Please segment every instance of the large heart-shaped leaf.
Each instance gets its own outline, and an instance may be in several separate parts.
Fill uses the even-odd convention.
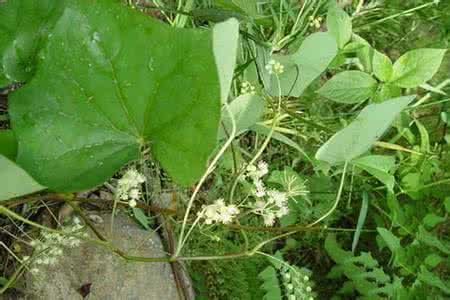
[[[336,42],[330,34],[326,32],[319,32],[311,35],[306,38],[301,45],[298,51],[290,55],[274,55],[273,58],[283,64],[285,68],[283,73],[279,75],[278,74],[281,88],[281,95],[297,97],[301,96],[308,86],[323,73],[336,56],[338,51]],[[279,88],[278,81],[275,75],[266,74],[263,77],[266,87],[268,87],[269,93],[275,96],[279,94]],[[266,71],[263,67],[260,69]]]
[[[140,149],[148,143],[154,155],[173,178],[178,182],[185,185],[192,184],[204,171],[208,157],[215,146],[220,116],[220,85],[213,50],[213,32],[175,29],[129,8],[109,0],[83,1],[69,1],[62,16],[55,26],[47,45],[41,54],[41,60],[35,76],[31,82],[10,97],[10,109],[11,121],[19,143],[18,163],[42,184],[56,191],[73,191],[89,188],[102,183],[123,165],[131,160],[140,158]]]
[[[0,155],[2,155],[12,160],[15,160],[17,153],[17,141],[14,134],[12,130],[0,130]]]
[[[21,196],[39,191],[45,189],[45,187],[41,186],[22,169],[13,162],[1,155],[0,156],[0,201]]]
[[[48,32],[52,27],[59,17],[63,10],[64,4],[64,0],[16,0],[3,3],[0,0],[0,87],[5,86],[13,82],[18,81],[24,82],[29,80],[33,74],[36,62],[36,55],[45,43]]]
[[[369,150],[375,141],[380,138],[383,133],[387,130],[395,118],[416,96],[405,96],[392,99],[379,104],[372,104],[365,107],[351,124],[334,135],[320,148],[316,154],[316,159],[325,161],[331,164],[335,164],[351,160]]]

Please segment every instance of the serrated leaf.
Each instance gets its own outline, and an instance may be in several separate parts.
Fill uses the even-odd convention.
[[[13,162],[1,155],[0,156],[0,200],[5,200],[25,195],[39,191],[46,188],[40,185],[22,169]]]
[[[328,32],[320,32],[312,34],[305,39],[301,45],[298,51],[290,55],[274,55],[272,58],[284,65],[284,72],[278,76],[281,88],[281,95],[297,97],[301,96],[308,86],[323,73],[333,60],[337,54],[337,46],[333,37]],[[279,94],[279,90],[277,78],[275,75],[264,74],[263,77],[265,84],[270,94],[276,96]]]
[[[394,176],[388,173],[395,167],[395,159],[394,157],[378,155],[369,155],[353,160],[352,163],[372,175],[385,184],[387,188],[391,191],[393,190],[395,182]]]
[[[349,104],[361,102],[373,96],[377,89],[377,81],[368,74],[360,71],[345,71],[336,75],[325,83],[318,91],[320,95],[336,102]]]
[[[236,136],[244,132],[250,128],[258,122],[264,113],[265,109],[265,102],[261,97],[257,95],[246,94],[238,97],[229,104],[230,110],[235,120],[236,126]],[[232,126],[231,121],[226,111],[223,111],[222,123],[219,132],[218,138],[222,139],[227,137],[222,125],[224,125],[228,134],[231,132]]]
[[[442,281],[437,275],[429,271],[423,265],[420,267],[420,271],[417,277],[418,279],[419,280],[431,286],[438,288],[444,292],[445,293],[450,295],[450,286]]]
[[[422,49],[418,49],[410,51],[401,56],[395,63],[393,67],[393,74],[390,81],[403,88],[415,88],[431,79],[438,70],[440,66],[446,51],[445,49],[431,49],[426,48]]]
[[[331,164],[335,164],[351,160],[355,158],[369,150],[375,141],[377,141],[388,128],[395,118],[416,96],[405,96],[386,101],[380,104],[372,104],[365,107],[351,124],[334,135],[316,152],[316,159],[325,161]]]
[[[382,53],[377,51],[374,51],[373,61],[372,66],[373,64],[373,71],[376,77],[380,80],[385,82],[389,81],[392,76],[393,72],[393,66],[392,62],[389,57]]]
[[[0,154],[13,161],[15,161],[15,160],[17,153],[17,141],[14,134],[12,130],[0,130]]]
[[[0,2],[0,87],[5,86],[14,82],[27,82],[34,74],[38,51],[44,46],[49,31],[53,26],[62,12],[64,7],[64,0],[57,1],[51,0],[15,0],[4,3]]]
[[[220,85],[213,52],[213,37],[210,31],[178,30],[150,18],[134,10],[110,0],[93,1],[71,1],[55,28],[45,50],[34,80],[10,96],[10,109],[11,121],[19,144],[18,163],[42,184],[56,191],[74,191],[90,188],[102,183],[128,161],[140,158],[140,148],[148,141],[154,155],[170,175],[179,183],[186,185],[192,184],[204,171],[208,157],[215,146],[220,114]]]
[[[345,45],[350,41],[352,34],[352,21],[349,15],[338,5],[336,1],[332,0],[329,5],[327,17],[326,21],[327,27],[330,32],[335,38],[340,49],[344,48]]]

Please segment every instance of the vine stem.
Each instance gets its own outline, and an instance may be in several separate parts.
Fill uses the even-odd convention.
[[[266,138],[258,151],[246,166],[240,170],[236,177],[234,181],[230,192],[229,201],[232,202],[234,197],[234,194],[238,184],[240,177],[246,169],[246,167],[251,165],[255,163],[256,161],[262,154],[267,147],[274,133],[278,120],[279,117],[281,113],[281,104],[282,100],[281,91],[281,84],[278,76],[276,73],[276,77],[279,91],[278,100],[277,110],[273,119],[270,130]]]
[[[307,226],[307,227],[311,227],[319,223],[325,219],[334,212],[334,211],[337,207],[340,201],[342,193],[345,180],[346,170],[347,172],[348,161],[346,161],[344,165],[343,174],[342,172],[341,180],[337,196],[336,195],[336,199],[333,205],[328,212],[312,223],[308,225]]]
[[[185,236],[184,236],[186,228],[187,221],[194,201],[196,197],[199,192],[201,187],[209,175],[214,169],[217,163],[222,156],[226,150],[232,143],[236,134],[236,123],[233,115],[229,107],[228,103],[224,102],[224,107],[231,121],[232,129],[229,137],[225,143],[217,154],[212,161],[200,180],[196,186],[196,187],[190,198],[183,220],[180,236],[178,242],[177,248],[175,252],[174,257],[178,257],[180,253],[185,242]]]

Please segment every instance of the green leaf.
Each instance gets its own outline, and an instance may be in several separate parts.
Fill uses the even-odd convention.
[[[22,169],[13,162],[1,155],[0,156],[0,200],[5,200],[25,195],[39,191],[46,188],[40,185]]]
[[[431,247],[438,249],[444,253],[448,255],[450,254],[450,248],[448,244],[449,243],[443,242],[426,230],[423,226],[419,226],[417,236],[416,234],[416,239],[421,242]]]
[[[393,65],[389,57],[384,54],[377,51],[374,51],[373,62],[373,71],[376,77],[380,80],[385,82],[389,81],[392,76],[393,72]]]
[[[426,215],[423,220],[423,224],[428,228],[431,229],[437,225],[445,221],[446,219],[447,218],[443,217],[437,215],[433,213],[430,213]]]
[[[24,82],[28,81],[34,74],[38,51],[44,46],[47,39],[47,35],[63,11],[65,0],[56,1],[52,0],[15,0],[13,1],[0,2],[0,87],[19,81]]]
[[[380,235],[392,253],[392,254],[396,254],[401,248],[400,241],[400,239],[393,234],[388,230],[384,228],[378,227],[377,230]]]
[[[220,115],[220,84],[213,52],[213,33],[206,31],[184,30],[175,29],[114,1],[107,0],[91,1],[72,1],[56,25],[48,44],[42,53],[43,57],[34,80],[10,96],[10,116],[19,145],[18,163],[42,184],[56,191],[73,191],[87,189],[102,183],[127,162],[141,157],[140,148],[148,142],[154,155],[174,180],[183,185],[192,184],[204,172],[209,155],[215,147]]]
[[[325,83],[318,91],[320,95],[336,102],[349,104],[361,102],[373,96],[377,89],[377,81],[366,73],[359,71],[346,71],[336,75]]]
[[[378,103],[380,103],[386,100],[398,97],[402,96],[401,95],[401,88],[393,84],[387,83],[382,83],[378,85],[378,89],[373,99],[373,102]]]
[[[273,139],[283,143],[295,149],[304,156],[307,160],[311,161],[311,159],[308,155],[300,146],[300,145],[285,135],[282,135],[284,134],[278,132],[274,132],[272,135]],[[270,132],[270,128],[268,128],[262,125],[257,124],[253,126],[249,129],[257,133],[262,134],[267,136]]]
[[[287,56],[281,55],[275,55],[271,57],[284,65],[284,72],[278,76],[280,81],[281,89],[281,94],[285,96],[289,95],[295,97],[301,96],[308,86],[324,72],[337,54],[337,46],[335,41],[329,33],[325,32],[313,33],[305,39],[297,52]],[[276,96],[279,94],[278,82],[275,75],[265,74],[263,77],[270,94]]]
[[[426,82],[431,79],[438,70],[445,54],[446,50],[442,49],[431,49],[426,48],[422,49],[418,49],[410,51],[400,57],[395,63],[393,67],[393,74],[390,81],[403,88],[414,88],[425,83]]]
[[[405,96],[386,101],[379,104],[372,104],[365,107],[351,124],[334,135],[317,151],[316,158],[327,162],[331,164],[335,164],[351,160],[355,158],[369,150],[375,141],[377,141],[388,128],[395,118],[410,102],[414,100],[415,96]]]
[[[358,243],[360,235],[364,225],[367,216],[368,208],[368,202],[369,204],[368,198],[368,194],[364,191],[362,199],[362,203],[358,219],[355,233],[353,238],[352,245],[352,253],[355,253],[356,247]]]
[[[17,141],[12,130],[0,130],[0,154],[13,161],[15,161],[15,160],[17,153]]]
[[[445,283],[436,275],[433,273],[429,271],[423,265],[420,267],[420,271],[417,278],[425,283],[431,286],[438,288],[447,294],[450,294],[450,287]]]
[[[391,191],[393,191],[395,180],[394,176],[388,173],[395,167],[395,159],[394,157],[378,155],[369,155],[353,160],[352,163],[372,175],[385,184],[387,188]]]
[[[352,21],[348,14],[341,8],[339,6],[335,0],[331,0],[329,5],[327,17],[326,21],[327,27],[330,32],[335,38],[337,42],[339,48],[342,49],[350,41],[352,34]]]
[[[221,88],[221,100],[224,104],[227,100],[233,77],[236,61],[239,32],[239,22],[235,19],[230,19],[222,23],[216,25],[213,29],[213,43],[214,53],[217,64],[218,71]]]
[[[150,230],[150,227],[151,223],[149,219],[146,215],[143,209],[139,208],[132,208],[133,213],[134,217],[146,230]]]
[[[265,102],[261,97],[257,95],[246,94],[238,97],[229,104],[230,110],[235,120],[236,124],[236,135],[243,133],[258,122],[264,113],[265,109]],[[223,113],[222,122],[225,127],[228,134],[231,133],[232,126],[231,121],[227,113],[224,108]],[[218,136],[219,140],[227,137],[222,125],[221,124]]]

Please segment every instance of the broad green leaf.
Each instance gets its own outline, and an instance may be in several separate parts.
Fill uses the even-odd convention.
[[[283,73],[278,76],[280,81],[281,89],[281,95],[297,97],[301,96],[308,86],[324,72],[337,54],[337,48],[336,43],[332,36],[326,32],[319,32],[311,35],[306,38],[301,45],[298,51],[290,55],[274,55],[272,58],[283,64],[285,68]],[[269,94],[276,96],[280,93],[276,76],[266,74],[265,85],[269,87]]]
[[[371,104],[364,108],[352,123],[331,137],[316,153],[316,158],[327,162],[331,164],[335,164],[351,160],[355,158],[369,150],[375,141],[377,141],[388,128],[395,118],[408,104],[414,100],[415,96],[405,96],[386,101],[379,104]]]
[[[25,195],[39,191],[46,188],[40,185],[22,169],[13,162],[1,155],[0,156],[0,200],[5,200]]]
[[[221,99],[222,103],[226,102],[227,100],[233,77],[236,61],[239,33],[239,22],[235,19],[230,19],[222,23],[216,25],[213,29],[213,43],[214,53],[217,64],[218,71],[221,88]]]
[[[352,160],[352,163],[372,175],[385,184],[387,188],[391,191],[393,191],[395,180],[394,176],[388,173],[395,167],[395,159],[394,157],[378,155],[370,155],[366,156]]]
[[[246,94],[238,97],[229,104],[230,110],[235,120],[236,124],[236,135],[243,133],[258,122],[264,113],[265,109],[265,102],[261,97],[257,95]],[[228,134],[231,132],[232,126],[231,121],[229,117],[227,112],[223,109],[222,123],[225,127]],[[222,139],[227,137],[222,125],[220,127],[218,138]]]
[[[373,71],[376,77],[380,80],[385,82],[389,81],[392,76],[393,70],[393,65],[389,57],[382,53],[377,51],[374,51],[373,61],[372,66],[373,64]]]
[[[139,208],[132,208],[133,213],[134,217],[139,223],[141,225],[147,230],[150,230],[151,221],[149,219],[146,215],[143,209]]]
[[[13,161],[15,161],[15,160],[17,153],[17,141],[12,130],[0,130],[0,154]]]
[[[10,116],[19,145],[18,163],[42,184],[56,191],[74,191],[90,188],[102,183],[127,162],[141,157],[140,150],[144,144],[149,144],[152,152],[166,170],[179,184],[191,185],[204,171],[208,157],[215,147],[220,115],[220,84],[213,52],[213,37],[211,32],[175,29],[112,0],[72,1],[56,25],[47,46],[42,53],[42,59],[35,77],[31,82],[10,96]]]
[[[377,81],[368,74],[360,71],[346,71],[336,75],[325,83],[318,91],[320,95],[339,103],[356,103],[361,102],[373,96],[377,89]]]
[[[329,5],[327,17],[326,21],[328,30],[335,38],[340,49],[344,48],[345,45],[350,41],[352,34],[352,21],[349,15],[341,8],[339,6],[336,1],[332,0]]]
[[[0,1],[0,87],[19,81],[24,82],[28,81],[34,74],[38,51],[44,46],[47,39],[47,35],[63,11],[65,0],[14,0],[4,2]]]
[[[426,48],[422,49],[418,49],[410,51],[401,56],[395,63],[393,67],[393,74],[390,81],[403,88],[415,88],[431,79],[438,70],[440,66],[446,51],[445,49],[431,49]]]

